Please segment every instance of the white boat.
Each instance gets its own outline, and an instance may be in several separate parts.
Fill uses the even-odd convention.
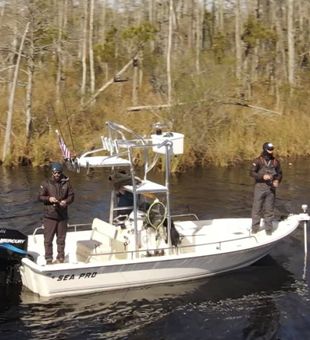
[[[89,225],[72,225],[67,234],[65,251],[66,255],[65,262],[60,264],[46,264],[44,258],[44,247],[43,236],[37,228],[28,238],[27,256],[22,259],[20,270],[23,285],[36,294],[47,297],[75,295],[99,291],[105,291],[190,280],[214,275],[248,266],[266,255],[280,242],[295,231],[301,221],[309,220],[305,205],[303,213],[289,215],[286,219],[274,222],[272,235],[266,235],[262,221],[259,233],[251,234],[251,218],[226,218],[207,220],[199,220],[195,214],[173,215],[170,210],[169,177],[171,155],[183,153],[183,135],[158,131],[148,139],[140,136],[123,126],[112,122],[107,122],[108,137],[102,138],[103,148],[90,151],[68,163],[73,169],[108,167],[114,172],[121,168],[128,168],[130,176],[130,183],[124,183],[124,188],[133,195],[133,211],[120,222],[120,218],[115,218],[115,214],[120,213],[123,208],[118,208],[115,204],[115,193],[112,189],[109,221],[104,221],[95,217]],[[156,183],[148,179],[149,173],[160,157],[164,157],[165,171],[163,183]],[[137,181],[134,157],[138,149],[144,157],[144,177]],[[151,203],[146,211],[141,210],[141,198],[146,194],[155,194],[160,198]]]

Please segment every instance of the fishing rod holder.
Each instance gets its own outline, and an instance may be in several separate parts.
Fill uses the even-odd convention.
[[[300,222],[305,222],[303,223],[304,229],[304,266],[303,279],[306,279],[307,265],[307,242],[308,244],[307,237],[307,228],[308,222],[310,219],[310,217],[308,213],[307,212],[308,206],[307,204],[303,204],[301,207],[304,213],[300,214]]]

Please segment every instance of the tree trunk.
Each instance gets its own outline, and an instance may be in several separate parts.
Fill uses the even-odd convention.
[[[194,45],[193,43],[195,39],[194,38],[195,31],[194,20],[194,14],[193,1],[195,0],[187,0],[186,2],[187,8],[188,14],[187,12],[188,18],[188,40],[188,47],[189,49],[193,49]]]
[[[142,87],[143,83],[143,52],[141,51],[138,53],[139,57],[139,64],[138,68],[139,72],[139,84],[138,82],[139,89]]]
[[[62,2],[58,2],[58,32],[56,52],[57,58],[57,62],[56,83],[56,108],[58,108],[60,104],[61,88],[62,71],[63,67],[62,52],[62,45],[63,25],[63,15],[64,11],[63,4]]]
[[[90,0],[89,20],[89,40],[88,38],[89,44],[89,52],[90,72],[90,91],[92,95],[94,94],[95,90],[95,71],[94,62],[93,43],[93,28],[94,6],[94,0]]]
[[[241,21],[240,14],[240,0],[236,0],[235,9],[235,46],[236,52],[235,50],[236,60],[236,78],[241,81],[242,76],[241,71],[242,73],[242,51],[241,44],[240,25],[240,19]]]
[[[217,9],[217,27],[220,32],[224,32],[224,11],[223,0],[218,0]]]
[[[82,54],[81,58],[82,68],[82,74],[81,87],[80,92],[81,90],[81,106],[83,106],[85,99],[86,90],[87,72],[87,65],[86,61],[87,51],[87,32],[88,12],[88,0],[85,0],[84,3],[83,24],[83,31]]]
[[[282,20],[282,11],[281,7],[277,7],[276,0],[271,0],[270,7],[271,5],[271,22],[274,24],[277,37],[275,49],[275,53],[274,62],[272,66],[271,64],[272,69],[271,80],[271,85],[273,93],[275,97],[275,105],[277,110],[281,110],[281,99],[280,88],[283,83],[283,80],[287,80],[286,56],[285,51],[285,45],[283,35],[283,28],[281,18]]]
[[[11,146],[11,141],[12,123],[13,113],[15,94],[17,84],[20,62],[24,44],[26,37],[29,28],[30,22],[28,22],[25,29],[20,45],[16,63],[13,80],[12,86],[10,89],[9,100],[8,104],[7,119],[4,139],[3,152],[3,161],[5,161],[10,152]]]
[[[148,13],[148,19],[151,24],[154,24],[154,0],[149,0]],[[150,41],[151,51],[154,51],[155,46],[155,42],[152,40]]]
[[[106,36],[106,0],[101,0],[101,5],[102,11],[100,13],[100,19],[101,25],[99,26],[100,28],[100,36],[99,38],[102,44],[105,42]]]
[[[294,35],[294,28],[293,24],[294,16],[294,10],[293,8],[294,4],[294,0],[287,0],[287,9],[288,7],[287,16],[287,29],[288,51],[288,80],[290,85],[293,86],[295,82],[295,56]]]
[[[27,69],[28,67],[28,78],[26,92],[26,136],[27,144],[28,144],[31,138],[32,130],[32,98],[33,86],[34,64],[34,52],[33,39],[31,39],[30,42],[30,47],[29,45],[30,50],[28,58]]]
[[[101,25],[99,26],[100,28],[100,32],[99,36],[100,44],[103,45],[106,41],[106,32],[107,28],[106,27],[107,23],[106,12],[107,14],[106,5],[106,0],[102,0],[101,2],[101,6],[102,10],[100,13],[100,19]],[[100,63],[100,66],[103,70],[105,81],[108,81],[109,76],[108,71],[109,71],[107,62],[104,62]]]
[[[1,7],[0,12],[0,17],[3,17],[4,15],[5,9],[5,5],[4,3]]]
[[[200,2],[196,0],[195,6],[196,30],[196,71],[198,75],[200,72],[200,59],[201,41],[201,27],[200,12],[200,8],[199,4]]]
[[[138,101],[138,75],[139,59],[137,58],[136,57],[133,61],[133,79],[132,96],[132,105],[135,106],[137,105]]]
[[[172,29],[173,11],[173,0],[169,0],[169,24],[168,35],[167,54],[167,73],[168,101],[168,105],[171,105],[172,99],[172,90],[171,71],[171,55],[172,39],[172,35],[173,27]]]

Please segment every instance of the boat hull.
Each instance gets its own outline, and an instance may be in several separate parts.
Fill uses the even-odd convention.
[[[176,223],[177,229],[186,231],[188,235],[183,235],[182,244],[177,248],[172,248],[162,256],[147,256],[139,252],[139,257],[127,259],[99,260],[92,262],[72,262],[50,265],[41,265],[27,258],[22,259],[21,274],[23,285],[33,292],[46,297],[63,296],[85,294],[92,292],[107,291],[159,284],[191,280],[211,276],[238,269],[248,266],[265,256],[280,242],[298,227],[300,220],[299,215],[294,215],[285,220],[277,223],[273,235],[267,235],[263,229],[256,235],[252,235],[249,230],[251,219],[219,219],[195,222],[191,221]],[[73,243],[77,241],[81,235],[86,236],[77,232],[66,238]],[[41,241],[34,239],[34,248],[38,248],[39,243],[43,243],[43,237]],[[30,247],[33,240],[30,239]]]
[[[240,251],[219,254],[181,257],[175,258],[161,258],[161,260],[138,261],[131,263],[86,266],[76,265],[74,269],[71,265],[54,265],[50,271],[47,267],[39,267],[28,259],[24,259],[21,271],[22,280],[24,285],[33,292],[43,296],[53,296],[86,294],[91,292],[112,290],[165,283],[183,281],[195,279],[214,275],[248,266],[268,254],[274,245],[274,243],[251,249]]]

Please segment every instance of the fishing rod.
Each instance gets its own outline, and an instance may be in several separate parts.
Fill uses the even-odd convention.
[[[56,123],[58,127],[58,130],[62,138],[64,139],[62,131],[57,115],[53,105],[50,101],[48,104],[48,105],[55,117]]]
[[[72,135],[72,131],[69,119],[68,114],[67,106],[64,98],[62,94],[61,96],[62,102],[63,102],[64,110],[66,115],[66,119],[68,126],[69,130],[69,134],[72,146],[73,151],[74,155],[75,153],[76,155],[75,148]]]
[[[51,109],[55,117],[56,123],[58,127],[57,131],[56,129],[56,134],[57,134],[59,139],[59,135],[60,136],[62,140],[64,145],[66,145],[65,141],[64,135],[62,131],[61,126],[58,119],[56,112],[51,102],[49,102],[50,109]],[[71,129],[69,129],[71,140],[72,145],[73,149],[73,154],[76,155],[74,147],[71,133]],[[68,148],[65,146],[66,150]],[[68,122],[68,118],[67,116],[67,120]],[[63,150],[62,151],[63,153]]]

